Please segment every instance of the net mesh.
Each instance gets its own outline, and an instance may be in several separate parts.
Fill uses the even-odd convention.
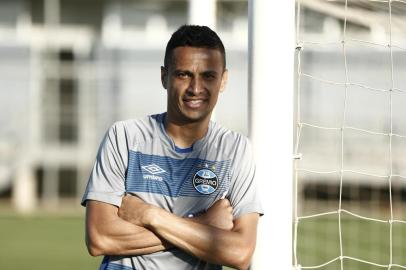
[[[393,39],[394,25],[402,23],[402,19],[393,9],[394,4],[399,11],[406,7],[406,1],[397,0],[377,1],[359,1],[353,5],[348,1],[335,1],[335,5],[330,7],[341,19],[341,39],[333,42],[326,40],[318,41],[308,40],[301,35],[303,6],[309,7],[318,2],[321,12],[330,13],[323,5],[332,1],[311,1],[297,0],[296,23],[297,79],[296,130],[294,176],[295,186],[294,233],[294,269],[406,269],[406,262],[403,258],[406,252],[401,240],[406,234],[406,220],[402,213],[405,189],[401,188],[406,182],[406,164],[401,155],[406,145],[406,133],[401,122],[404,103],[406,99],[406,89],[399,72],[395,73],[395,64],[400,70],[400,66],[395,61],[395,54],[401,57],[406,50],[401,43],[396,43]],[[367,3],[378,4],[379,8],[378,13],[386,13],[386,21],[379,17],[374,18],[388,34],[387,42],[381,43],[365,38],[356,38],[348,34],[349,18],[361,25],[372,18],[356,17],[354,12],[348,8],[356,5],[356,11],[361,9],[358,5]],[[361,61],[376,49],[387,66],[387,72],[370,73],[371,78],[380,77],[384,80],[370,80],[375,84],[368,84],[368,80],[358,80],[356,69],[349,68],[352,57],[357,57]],[[320,49],[314,53],[322,54],[327,51],[322,47],[340,48],[340,55],[341,70],[325,70],[314,68],[303,69],[305,62],[312,61],[306,55],[306,50],[311,47]],[[329,115],[319,121],[309,122],[302,114]],[[363,47],[353,54],[352,45]],[[329,73],[336,73],[333,80],[324,75]],[[315,258],[308,258],[307,253],[318,254]],[[313,102],[311,96],[323,95]],[[318,199],[304,201],[303,197]],[[325,101],[322,106],[316,102],[321,100]],[[368,65],[364,65],[362,69],[368,70]],[[353,198],[357,198],[355,207]]]

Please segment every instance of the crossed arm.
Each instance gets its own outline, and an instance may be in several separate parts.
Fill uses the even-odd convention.
[[[247,269],[255,246],[258,214],[254,213],[244,215],[233,221],[232,209],[228,200],[218,200],[204,215],[194,218],[182,218],[162,209],[146,203],[134,196],[125,196],[119,209],[115,206],[95,201],[89,201],[87,205],[86,230],[86,240],[90,254],[95,256],[104,254],[113,255],[136,255],[147,254],[163,250],[173,245],[187,252],[208,262],[230,266],[239,269]]]

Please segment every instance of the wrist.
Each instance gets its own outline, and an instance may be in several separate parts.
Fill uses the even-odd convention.
[[[198,215],[200,216],[188,217],[186,218],[194,222],[202,224],[206,224],[206,222],[204,216],[205,215]]]
[[[159,221],[158,220],[161,214],[162,209],[152,206],[150,206],[145,213],[144,218],[144,222],[145,227],[149,228],[153,228],[157,225]]]

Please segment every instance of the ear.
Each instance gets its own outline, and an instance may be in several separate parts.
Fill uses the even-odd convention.
[[[220,92],[226,91],[225,90],[228,79],[228,71],[229,70],[225,69],[222,75],[220,90]]]
[[[168,78],[168,74],[167,69],[163,66],[161,66],[161,82],[164,89],[167,89]]]

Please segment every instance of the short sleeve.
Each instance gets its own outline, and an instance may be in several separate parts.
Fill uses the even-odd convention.
[[[121,206],[121,199],[125,192],[125,177],[128,160],[128,144],[126,139],[126,135],[124,127],[122,123],[118,122],[111,127],[106,134],[99,148],[95,163],[88,181],[87,187],[81,202],[84,207],[87,200],[96,200],[118,206]]]
[[[257,213],[263,216],[263,211],[259,196],[259,193],[257,189],[257,183],[255,177],[255,164],[251,145],[247,138],[242,137],[235,154],[231,174],[231,183],[228,197],[233,208],[234,219],[248,213]]]

